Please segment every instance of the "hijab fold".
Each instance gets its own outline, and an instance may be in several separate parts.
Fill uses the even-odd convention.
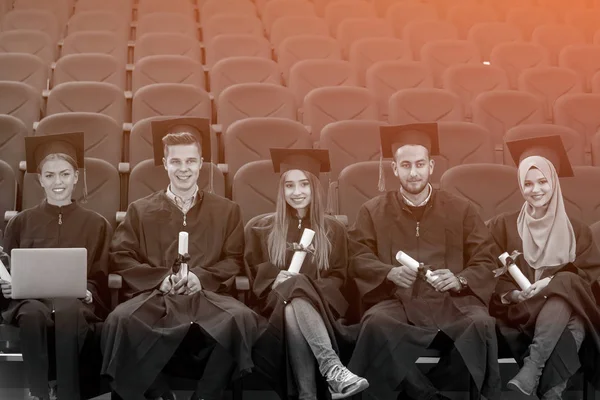
[[[574,261],[576,253],[576,242],[573,227],[566,213],[563,198],[557,173],[552,163],[545,158],[538,156],[531,156],[526,158],[519,164],[518,175],[520,188],[523,195],[526,174],[532,168],[538,169],[550,183],[552,192],[545,214],[539,218],[534,218],[534,207],[526,201],[523,205],[517,220],[517,229],[523,243],[523,254],[526,261],[536,272],[537,277],[544,268],[561,266]]]

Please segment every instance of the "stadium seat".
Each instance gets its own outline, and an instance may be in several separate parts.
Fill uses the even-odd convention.
[[[464,121],[464,109],[460,99],[456,94],[442,89],[428,88],[412,88],[408,89],[403,89],[395,93],[390,97],[389,104],[389,122],[392,124],[406,124],[422,122],[459,121]]]
[[[264,118],[248,118],[236,121],[230,125],[223,137],[224,147],[224,161],[228,165],[227,174],[227,187],[230,192],[234,176],[241,167],[249,162],[261,160],[270,160],[270,148],[312,148],[312,143],[309,132],[301,123],[287,119],[268,117]]]
[[[536,27],[546,24],[550,24],[556,22],[556,16],[551,10],[536,6],[524,6],[512,8],[508,11],[506,18],[506,22],[518,27],[521,31],[524,40],[530,40],[533,32]]]
[[[341,48],[344,58],[348,59],[351,46],[358,40],[363,40],[366,38],[393,38],[393,33],[391,28],[383,19],[369,18],[349,18],[341,22],[338,26],[337,34],[336,36]]]
[[[579,9],[573,9],[566,13],[565,18],[565,22],[569,25],[581,30],[584,34],[588,43],[592,43],[593,41],[594,35],[600,26],[600,10],[596,10],[581,8]]]
[[[137,23],[136,33],[136,37],[140,38],[149,33],[177,33],[187,35],[194,39],[198,40],[199,34],[198,27],[192,15],[188,15],[175,12],[154,12],[142,16]]]
[[[329,30],[324,19],[314,16],[285,16],[278,19],[273,23],[270,34],[270,40],[274,48],[278,49],[282,42],[289,37],[304,35],[329,36]]]
[[[386,12],[385,19],[392,28],[395,36],[399,38],[403,38],[405,26],[411,22],[437,20],[438,16],[436,8],[430,4],[410,1],[403,1],[399,2],[396,2],[389,7]]]
[[[16,211],[17,189],[17,181],[15,177],[15,173],[11,166],[1,159],[0,162],[0,217],[0,230],[3,230],[6,222],[4,216],[6,211]]]
[[[445,90],[448,90],[458,95],[462,101],[465,112],[465,116],[468,120],[472,118],[472,103],[479,94],[496,90],[508,90],[509,86],[508,79],[505,73],[501,68],[489,65],[476,64],[450,65],[444,72],[442,78],[442,85]]]
[[[124,91],[126,87],[126,76],[125,65],[113,56],[106,54],[84,53],[86,54],[73,54],[62,57],[57,61],[54,72],[52,84],[55,86],[67,82],[102,82],[112,84]]]
[[[134,51],[134,62],[136,62],[144,57],[152,55],[181,55],[186,56],[196,61],[201,61],[201,54],[200,43],[194,38],[188,35],[180,33],[148,33],[137,39]]]
[[[39,121],[42,108],[42,95],[25,83],[19,82],[0,81],[0,115],[10,115],[22,121],[26,125],[28,134],[33,131],[33,123]]]
[[[55,16],[51,12],[43,10],[37,10],[32,9],[28,10],[14,10],[7,13],[3,18],[0,25],[3,31],[18,30],[34,30],[46,33],[51,39],[53,43],[57,42],[60,36],[59,23]]]
[[[542,104],[540,100],[530,93],[511,90],[498,90],[479,94],[475,99],[473,103],[473,122],[486,128],[492,135],[495,144],[502,147],[503,142],[503,138],[508,129],[523,124],[540,124],[545,122],[544,112]]]
[[[368,68],[366,74],[366,88],[376,97],[380,115],[382,120],[387,120],[390,97],[399,90],[411,88],[433,88],[433,80],[431,72],[427,64],[417,61],[378,61]]]
[[[590,183],[595,182],[600,182],[600,168],[589,166],[574,166],[574,177],[561,178],[560,182],[566,210],[569,215],[577,218],[586,224],[590,225],[600,221],[600,185]]]
[[[248,163],[242,166],[237,172],[233,178],[232,193],[232,200],[237,203],[240,207],[243,222],[245,224],[252,218],[258,215],[275,211],[275,207],[278,187],[280,178],[280,174],[273,171],[272,160],[262,160]]]
[[[312,59],[326,59],[341,60],[341,50],[336,40],[330,37],[315,35],[300,35],[287,38],[283,40],[278,49],[277,58],[285,81],[287,82],[289,77],[289,72],[292,66],[298,61]]]
[[[349,165],[341,171],[337,184],[337,210],[338,214],[347,216],[348,222],[348,227],[353,225],[360,207],[367,201],[382,194],[378,189],[379,165],[379,161],[364,161]],[[387,191],[397,191],[400,187],[400,183],[398,178],[394,176],[391,166],[391,161],[384,160],[383,167]]]
[[[598,221],[590,225],[590,226],[595,243],[600,247],[600,221]]]
[[[278,19],[284,17],[308,17],[316,15],[313,3],[307,0],[271,0],[266,3],[262,13],[262,18],[267,34],[270,35],[274,22]]]
[[[475,24],[482,23],[494,22],[498,20],[498,17],[494,9],[488,6],[479,4],[475,5],[468,3],[464,4],[458,4],[449,8],[447,15],[447,20],[457,27],[460,39],[467,39],[470,30]]]
[[[546,49],[539,45],[531,43],[512,42],[514,43],[502,43],[497,45],[492,51],[490,57],[490,64],[501,68],[506,71],[509,81],[511,89],[517,89],[519,76],[525,70],[529,68],[544,67],[548,65],[548,55]]]
[[[370,66],[380,61],[388,61],[411,60],[412,54],[404,41],[399,39],[388,37],[376,37],[374,38],[365,38],[357,40],[351,45],[349,55],[349,60],[355,67],[357,75],[357,81],[360,86],[365,86],[366,80],[366,72]]]
[[[135,65],[132,76],[132,90],[134,93],[140,88],[149,85],[159,83],[165,83],[188,84],[202,89],[206,88],[205,78],[201,63],[188,57],[180,55],[155,55],[145,57],[139,60]]]
[[[553,66],[558,65],[558,57],[562,49],[569,45],[585,43],[585,35],[578,29],[569,25],[559,24],[547,24],[536,27],[532,34],[532,42],[540,45],[547,49],[549,57],[549,64]]]
[[[207,118],[212,118],[211,99],[206,91],[193,85],[173,83],[159,83],[145,86],[137,90],[133,95],[132,108],[132,122],[135,123],[143,119],[156,116],[185,116]]]
[[[225,58],[216,63],[209,72],[211,92],[216,101],[221,92],[228,87],[241,83],[268,83],[281,85],[282,79],[279,66],[275,61],[266,58],[246,56]]]
[[[194,18],[194,6],[192,2],[187,0],[170,0],[166,2],[163,0],[139,0],[137,7],[137,19],[140,20],[147,15],[154,13],[177,13]]]
[[[8,164],[13,170],[15,174],[19,171],[19,162],[25,159],[25,153],[24,138],[28,135],[31,130],[20,120],[14,116],[6,115],[0,115],[0,132],[2,133],[0,136],[0,160]],[[0,214],[0,220],[4,214]]]
[[[291,68],[288,82],[288,86],[295,96],[298,105],[302,105],[306,96],[311,90],[322,87],[343,86],[357,86],[357,78],[354,66],[349,61],[324,59],[324,60],[314,59],[299,61]]]
[[[580,93],[573,93],[564,95],[558,98],[554,104],[554,124],[568,127],[579,133],[584,139],[587,147],[591,144],[592,137],[599,131],[600,125],[600,94]]]
[[[142,161],[132,169],[129,178],[129,185],[127,198],[129,203],[140,199],[160,190],[165,190],[169,184],[169,179],[163,165],[155,166],[153,158]],[[213,189],[215,194],[225,197],[225,186],[224,177],[221,171],[213,163]],[[202,167],[199,174],[198,183],[200,190],[208,190],[210,186],[210,163],[203,163]]]
[[[217,102],[217,117],[221,132],[226,133],[229,126],[234,122],[245,118],[256,117],[273,117],[293,120],[297,120],[297,104],[294,96],[290,89],[279,85],[264,83],[244,83],[231,86],[222,91]]]
[[[449,10],[453,7],[457,5],[461,5],[477,7],[481,1],[477,0],[430,0],[428,2],[435,6],[438,12],[438,15],[442,18],[447,18]]]
[[[88,11],[111,11],[116,12],[124,17],[128,20],[131,20],[132,14],[132,0],[77,0],[75,4],[75,14]]]
[[[88,31],[90,32],[78,32],[71,34],[65,38],[61,52],[61,57],[72,54],[93,53],[100,53],[114,56],[123,66],[127,61],[127,41],[118,37],[116,33],[110,32]]]
[[[468,34],[467,39],[476,44],[483,61],[489,61],[492,51],[498,44],[505,43],[516,42],[521,41],[522,37],[521,31],[513,25],[503,22],[488,22],[484,23],[478,23],[472,26]]]
[[[113,118],[121,127],[125,121],[125,108],[126,102],[122,89],[112,84],[99,82],[67,82],[55,86],[49,94],[47,104],[46,115],[71,112],[86,112],[103,114]]]
[[[337,35],[338,31],[338,27],[342,21],[352,18],[376,18],[377,16],[374,8],[369,2],[361,0],[335,0],[329,2],[325,8],[324,14],[325,20],[330,30],[330,34],[333,36]]]
[[[126,40],[129,39],[129,18],[115,11],[84,11],[86,12],[75,13],[70,19],[67,26],[67,36],[76,32],[95,31],[105,31],[115,33],[118,37]]]
[[[270,44],[266,38],[254,35],[242,34],[223,34],[215,37],[206,45],[206,64],[209,69],[213,67],[217,62],[225,58],[230,57],[244,56],[253,57],[258,57],[272,59],[272,52]]]
[[[332,181],[336,181],[344,168],[355,163],[365,161],[374,161],[379,160],[380,154],[380,127],[387,124],[381,121],[361,120],[346,120],[331,123],[327,125],[322,129],[319,143],[319,148],[327,149],[329,153],[331,170],[330,175]]]
[[[582,9],[587,7],[587,0],[571,0],[567,2],[563,0],[538,0],[538,3],[540,6],[550,10],[558,16],[562,18],[569,11],[575,9]]]
[[[579,93],[583,92],[581,83],[577,75],[574,71],[564,68],[547,66],[549,67],[540,67],[528,69],[522,72],[519,78],[518,85],[519,90],[531,93],[537,97],[543,102],[546,120],[550,122],[553,121],[553,109],[555,101],[561,96],[570,93]]]
[[[60,31],[63,30],[70,16],[72,9],[72,4],[70,5],[68,0],[55,0],[51,1],[43,0],[14,0],[14,10],[37,10],[50,12],[56,18]]]
[[[13,31],[0,32],[0,53],[20,53],[31,54],[39,57],[48,66],[56,59],[57,47],[49,35],[41,31],[29,30],[11,30]]]
[[[513,8],[522,7],[529,7],[535,4],[536,0],[505,0],[501,1],[495,0],[484,0],[483,3],[484,4],[494,8],[498,16],[503,20],[506,18],[508,11]]]
[[[120,179],[119,174],[116,168],[106,161],[100,159],[85,157],[85,166],[87,177],[88,198],[86,203],[81,203],[83,196],[83,176],[80,176],[79,182],[75,187],[73,194],[73,199],[79,201],[82,206],[97,212],[104,217],[115,227],[116,225],[116,214],[119,209],[120,203]],[[37,179],[37,174],[33,173],[26,173],[24,178],[23,189],[23,209],[27,209],[38,205],[44,198],[44,192]]]
[[[421,60],[421,52],[424,44],[440,40],[449,40],[458,39],[458,31],[456,27],[450,23],[446,21],[424,20],[426,21],[416,21],[407,23],[404,29],[402,38],[406,41],[412,52],[413,58],[415,60]]]
[[[47,87],[47,83],[49,76],[49,66],[41,59],[34,55],[22,53],[0,53],[0,81],[6,81],[21,82],[27,84],[37,92],[41,94]]]
[[[421,48],[421,60],[429,65],[433,74],[434,84],[437,87],[442,87],[442,77],[445,70],[452,65],[461,64],[481,64],[481,57],[476,46],[471,42],[464,40],[441,40],[427,43]]]
[[[595,73],[600,71],[600,45],[583,44],[566,46],[560,53],[558,62],[560,67],[571,69],[577,73],[581,81],[583,89],[587,92],[592,92],[592,79]]]
[[[321,131],[327,124],[338,121],[345,120],[378,120],[379,114],[375,97],[365,88],[342,86],[337,87],[329,87],[317,88],[308,93],[305,97],[303,105],[304,116],[303,119],[304,124],[310,126],[313,141],[319,140]]]
[[[591,143],[591,147],[592,165],[595,166],[600,167],[600,133],[596,133],[592,138]]]
[[[41,120],[36,130],[36,135],[45,135],[62,133],[67,132],[84,132],[85,154],[86,156],[105,160],[116,168],[122,158],[122,126],[118,125],[114,119],[106,115],[89,112],[71,112],[69,113],[61,113],[47,116]]]
[[[256,8],[252,1],[246,0],[208,0],[201,6],[200,17],[201,26],[205,26],[210,19],[215,16],[225,14],[232,14],[252,16],[256,16]]]
[[[255,16],[231,14],[224,14],[222,15],[217,15],[207,21],[206,25],[202,28],[203,36],[203,41],[209,42],[218,35],[225,34],[238,34],[260,36],[264,36],[264,30],[261,21]]]
[[[517,169],[511,166],[492,164],[472,164],[456,166],[446,171],[440,179],[440,188],[461,197],[465,198],[475,205],[482,219],[486,221],[501,213],[517,211],[521,208],[524,202],[518,183]]]
[[[542,135],[546,136],[555,135],[560,135],[568,155],[571,164],[577,166],[585,165],[585,154],[584,152],[585,140],[584,136],[571,128],[557,125],[547,124],[529,124],[514,127],[508,130],[505,136],[506,141],[538,136]],[[505,146],[504,157],[504,162],[506,165],[515,166],[514,162]]]

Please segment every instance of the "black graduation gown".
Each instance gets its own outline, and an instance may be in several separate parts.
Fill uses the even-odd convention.
[[[117,307],[106,320],[102,337],[103,359],[102,374],[108,376],[115,391],[128,400],[143,399],[143,395],[174,354],[193,324],[197,324],[204,334],[204,339],[225,348],[237,364],[238,374],[252,369],[251,348],[258,334],[259,316],[229,295],[236,276],[242,270],[244,235],[239,205],[211,193],[199,192],[196,203],[185,216],[162,190],[130,204],[125,221],[116,229],[111,246],[112,272],[123,276],[123,295],[128,300]],[[189,232],[189,271],[199,277],[203,290],[193,295],[163,295],[158,289],[164,278],[170,274],[178,252],[178,238],[180,230]]]
[[[492,256],[490,235],[474,206],[467,201],[447,192],[434,190],[420,221],[416,220],[398,192],[389,192],[366,202],[360,209],[354,226],[349,232],[350,259],[349,264],[350,277],[354,278],[365,307],[370,307],[361,320],[361,332],[349,366],[352,371],[367,378],[371,384],[370,392],[379,397],[397,388],[424,349],[432,344],[439,331],[444,332],[454,342],[454,346],[464,361],[476,385],[488,399],[499,398],[501,385],[496,351],[497,345],[493,320],[488,314],[487,307],[496,282],[492,272],[496,265]],[[460,293],[438,293],[427,283],[418,279],[410,290],[399,288],[386,279],[390,269],[400,264],[394,259],[399,249],[433,269],[448,269],[467,278],[469,288]]]
[[[87,272],[88,278],[87,289],[93,294],[93,302],[88,305],[78,300],[54,300],[41,299],[37,300],[55,309],[56,353],[62,355],[57,362],[58,383],[62,398],[74,398],[61,383],[64,379],[73,379],[78,369],[77,360],[67,357],[69,350],[63,346],[77,346],[85,370],[81,371],[81,377],[88,376],[81,385],[82,395],[87,396],[96,395],[98,381],[92,383],[88,378],[96,378],[99,372],[95,370],[87,370],[87,367],[97,366],[100,355],[99,349],[92,345],[97,342],[95,338],[101,330],[101,322],[108,312],[107,302],[108,296],[107,283],[108,253],[112,229],[107,220],[95,212],[84,208],[75,202],[63,207],[52,206],[44,200],[41,204],[18,214],[7,225],[4,236],[4,249],[9,255],[12,248],[52,248],[85,247],[88,255]],[[16,324],[21,306],[33,300],[10,300],[2,316],[8,323]],[[74,386],[71,381],[67,381],[71,390]]]
[[[501,276],[497,285],[490,307],[492,315],[497,316],[499,329],[516,359],[521,362],[528,353],[528,347],[533,337],[537,316],[548,297],[558,296],[568,302],[572,308],[584,321],[586,328],[586,338],[580,352],[587,378],[599,388],[600,382],[599,375],[596,371],[600,353],[600,315],[592,289],[592,283],[595,283],[600,275],[600,252],[593,240],[590,228],[575,218],[570,218],[576,238],[576,260],[561,268],[547,269],[540,278],[555,275],[549,285],[534,297],[518,304],[502,304],[500,296],[510,291],[520,289],[508,272]],[[581,366],[572,335],[566,329],[546,364],[537,390],[541,394],[572,376]],[[489,227],[496,245],[495,254],[510,253],[514,250],[523,251],[522,242],[517,229],[517,220],[519,211],[511,213],[506,213],[496,217],[489,222]],[[515,263],[532,284],[535,280],[535,270],[528,265],[523,256],[519,256]]]
[[[294,298],[300,297],[308,300],[320,314],[328,331],[334,349],[339,355],[341,346],[347,345],[351,336],[350,330],[342,325],[339,319],[345,315],[348,304],[341,291],[346,278],[347,268],[347,237],[345,227],[332,217],[326,216],[325,223],[332,249],[329,260],[330,265],[328,270],[318,271],[317,265],[312,256],[308,253],[303,263],[300,275],[291,278],[279,285],[276,289],[272,289],[272,285],[281,269],[269,261],[267,239],[269,232],[268,226],[273,222],[273,213],[257,220],[252,226],[246,226],[245,261],[252,279],[252,289],[257,301],[256,309],[269,321],[268,328],[262,334],[255,346],[253,354],[257,370],[267,379],[282,398],[296,394],[287,355],[284,320],[284,307]],[[310,219],[305,216],[299,229],[296,220],[292,219],[288,229],[287,240],[289,246],[299,242],[305,228],[311,228]],[[294,251],[290,248],[286,256],[286,266],[290,264]]]

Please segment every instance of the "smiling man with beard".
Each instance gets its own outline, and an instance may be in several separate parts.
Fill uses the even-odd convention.
[[[400,389],[402,399],[410,398],[424,400],[444,398],[414,364],[426,348],[437,348],[444,353],[440,364],[462,359],[477,387],[487,399],[499,399],[501,384],[497,359],[497,345],[494,319],[488,315],[488,304],[496,283],[492,270],[497,266],[491,251],[491,237],[475,207],[468,201],[441,190],[434,190],[429,182],[434,166],[432,156],[440,154],[437,123],[381,127],[381,157],[395,158],[392,167],[401,184],[401,191],[389,192],[365,203],[360,209],[354,226],[349,232],[350,276],[354,278],[367,311],[362,318],[360,335],[348,368],[369,380],[370,388],[367,392],[375,398],[384,398],[391,391]],[[400,250],[424,265],[421,273],[402,265],[395,258]],[[424,272],[431,269],[431,278],[425,279]]]
[[[119,305],[108,317],[102,335],[103,361],[102,373],[110,379],[113,390],[124,399],[174,399],[174,394],[170,391],[162,373],[175,370],[201,378],[192,399],[219,400],[233,373],[246,373],[253,367],[250,351],[258,333],[258,315],[230,295],[230,290],[243,265],[244,232],[239,206],[231,201],[199,188],[197,182],[204,161],[210,162],[210,132],[207,120],[196,118],[183,118],[152,122],[156,166],[163,165],[170,179],[169,187],[132,203],[128,209],[126,219],[116,230],[111,247],[112,271],[123,277],[123,295],[127,301]],[[178,240],[180,231],[189,233],[189,257],[178,260]],[[188,274],[176,274],[180,262],[188,263]]]

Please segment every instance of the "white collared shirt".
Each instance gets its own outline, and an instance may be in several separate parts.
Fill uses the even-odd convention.
[[[431,197],[433,192],[433,189],[430,183],[428,183],[428,187],[427,185],[429,191],[428,195],[424,201],[423,201],[419,204],[415,204],[404,195],[402,187],[400,190],[400,193],[402,196],[404,203],[409,206],[414,207],[421,207],[427,204]]]
[[[188,211],[195,205],[199,189],[197,184],[194,191],[191,197],[187,199],[184,199],[177,195],[172,192],[170,184],[166,192],[167,197],[181,210],[183,214],[187,214]]]

